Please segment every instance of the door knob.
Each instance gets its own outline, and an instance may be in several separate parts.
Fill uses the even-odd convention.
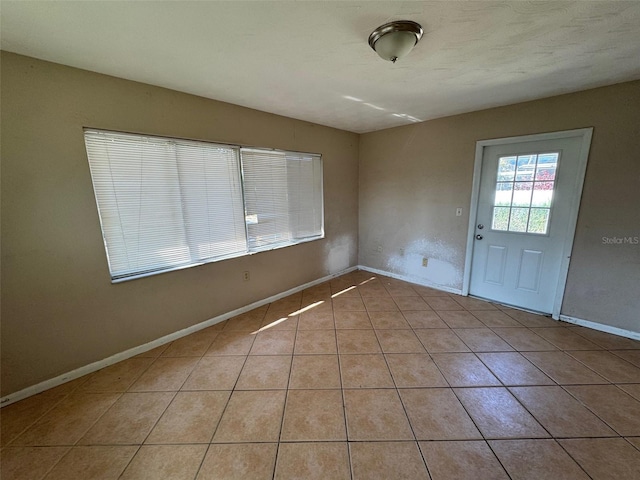
[[[483,236],[479,234],[478,234],[474,237],[478,240],[482,240],[483,238]]]

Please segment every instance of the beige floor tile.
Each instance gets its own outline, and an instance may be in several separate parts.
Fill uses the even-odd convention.
[[[504,438],[541,438],[549,436],[546,432],[538,423],[505,388],[497,388],[469,388],[455,389],[456,394],[485,438],[489,439]]]
[[[196,480],[271,480],[273,476],[277,447],[277,443],[246,443],[244,444],[214,444],[210,446]]]
[[[239,330],[254,330],[259,326],[267,312],[269,305],[265,305],[231,318],[225,322],[226,324],[222,331]]]
[[[369,311],[398,311],[398,306],[394,300],[390,297],[363,297],[363,301],[368,312]],[[415,298],[413,297],[405,297],[408,298]]]
[[[340,330],[336,332],[337,338],[338,350],[340,354],[352,354],[381,353],[382,351],[377,338],[373,330]]]
[[[575,334],[569,328],[562,328],[548,327],[546,328],[532,328],[531,330],[559,348],[563,350],[601,350],[601,347],[579,335]]]
[[[616,436],[615,432],[574,398],[559,386],[537,386],[535,387],[513,387],[509,390],[549,432],[553,437],[593,437]]]
[[[461,328],[453,330],[473,352],[500,352],[513,351],[512,347],[488,328]]]
[[[162,352],[161,357],[174,357],[193,356],[200,357],[205,353],[211,344],[218,335],[219,331],[209,328],[207,328],[189,335],[174,341],[169,347]]]
[[[267,314],[277,312],[284,313],[288,315],[300,309],[302,300],[302,292],[298,292],[288,296],[275,301],[269,304]]]
[[[394,283],[395,282],[384,281],[385,288],[392,297],[396,298],[404,296],[418,296],[417,292],[406,282]]]
[[[13,441],[11,445],[74,445],[89,429],[116,401],[121,395],[114,393],[77,393],[66,397],[44,416]]]
[[[503,384],[508,386],[529,385],[556,385],[553,381],[518,352],[506,352],[502,353],[478,353],[477,355],[481,360]]]
[[[554,320],[551,318],[543,315],[531,313],[506,307],[502,307],[501,310],[516,320],[524,326],[532,328],[555,327],[564,327],[566,324],[562,322]]]
[[[276,442],[279,437],[286,392],[282,390],[274,391],[236,391],[232,394],[213,439],[214,443],[259,442]]]
[[[436,442],[419,442],[420,448],[425,458],[432,480],[477,480],[481,479],[502,480],[509,480],[508,476],[485,441],[438,441]]]
[[[440,353],[438,354],[433,354],[433,359],[450,385],[455,387],[501,386],[500,382],[482,362],[473,353]]]
[[[256,337],[256,335],[248,331],[223,331],[215,339],[205,354],[205,356],[224,355],[247,355],[251,348]]]
[[[467,328],[480,328],[484,327],[484,324],[468,311],[456,310],[447,311],[446,309],[442,311],[437,311],[438,315],[445,321],[450,328],[462,329]]]
[[[640,452],[621,438],[609,438],[605,439],[571,439],[559,440],[559,442],[592,478],[600,480],[637,480],[640,476]]]
[[[454,300],[468,310],[489,311],[499,311],[493,304],[488,301],[478,299],[474,298],[457,295],[456,294]]]
[[[251,349],[250,355],[292,355],[295,341],[295,336],[296,332],[292,330],[283,330],[279,331],[267,330],[258,333]]]
[[[635,340],[587,328],[583,327],[568,327],[572,332],[576,333],[606,349],[613,350],[640,349],[640,341]]]
[[[59,460],[69,449],[69,447],[10,447],[0,450],[0,475],[3,480],[41,480],[46,474]]]
[[[608,380],[614,383],[640,383],[640,367],[635,366],[609,352],[603,351],[576,351],[568,353],[573,357]]]
[[[438,296],[432,297],[426,297],[424,298],[426,302],[433,310],[438,311],[463,310],[462,306],[450,297]]]
[[[72,448],[51,471],[44,480],[68,480],[72,479],[111,480],[117,480],[138,449],[136,446],[84,446]]]
[[[304,480],[323,480],[327,479],[336,480],[351,480],[347,443],[342,442],[316,442],[312,443],[280,443],[275,474],[275,480],[306,479]]]
[[[298,331],[295,344],[295,355],[312,354],[337,354],[336,332],[333,330],[309,330],[307,331]]]
[[[385,354],[387,362],[396,386],[400,388],[431,387],[447,387],[448,384],[431,358],[428,354]]]
[[[616,387],[612,385],[586,385],[582,386],[572,386],[566,387],[566,390],[578,399],[582,403],[621,435],[626,436],[640,436],[640,402]]]
[[[575,461],[553,440],[502,440],[490,441],[489,443],[513,480],[555,480],[559,479],[588,480],[589,478]]]
[[[363,298],[368,297],[389,297],[391,296],[383,285],[379,282],[367,282],[369,283],[362,284],[358,286],[358,290]]]
[[[413,440],[414,438],[401,402],[396,391],[392,389],[362,389],[360,390],[344,390],[344,395],[348,437],[350,441],[370,440]]]
[[[640,437],[627,437],[626,440],[636,447],[640,452]]]
[[[376,335],[384,353],[425,353],[425,350],[421,342],[412,330],[377,330]]]
[[[365,312],[356,312],[344,311],[334,313],[335,321],[335,325],[336,329],[372,329],[373,327],[369,319],[369,315]]]
[[[289,383],[289,389],[332,389],[341,388],[341,384],[338,357],[337,355],[294,355]]]
[[[280,441],[337,441],[346,440],[345,424],[342,394],[340,390],[292,390],[288,392]]]
[[[418,285],[413,285],[413,289],[416,293],[422,297],[441,296],[447,297],[451,294],[443,290],[439,290],[434,288]]]
[[[557,383],[562,385],[581,384],[601,384],[608,383],[606,380],[564,352],[557,351],[555,352],[525,352],[523,355]]]
[[[88,379],[78,390],[85,392],[124,392],[134,383],[153,362],[153,358],[131,358],[100,370],[90,375]]]
[[[82,445],[142,444],[147,436],[174,397],[174,392],[152,392],[147,393],[125,393],[88,431],[78,442]]]
[[[555,346],[545,340],[544,339],[527,328],[499,327],[492,330],[508,343],[515,349],[522,352],[527,351],[553,351],[558,349]]]
[[[337,297],[333,298],[333,307],[334,311],[366,311],[365,305],[360,297],[346,297],[342,295]]]
[[[368,313],[372,324],[375,329],[411,329],[411,327],[400,311],[373,311]]]
[[[353,480],[387,480],[392,479],[423,480],[429,478],[424,462],[415,442],[364,442],[350,444],[350,451],[353,474]]]
[[[262,324],[263,319],[266,314],[266,309],[262,315],[252,315],[242,314],[238,316],[231,318],[227,321],[225,326],[223,332],[239,331],[252,332],[258,330]]]
[[[72,380],[67,381],[59,386],[49,389],[46,393],[53,396],[60,395],[68,395],[74,393],[79,393],[79,389],[89,378],[88,374],[83,376]]]
[[[429,353],[458,352],[470,352],[469,348],[462,341],[451,329],[434,329],[416,329],[415,332],[421,342]]]
[[[142,446],[124,472],[119,480],[156,480],[160,479],[183,480],[193,480],[201,464],[207,449],[207,445],[159,445],[157,446]]]
[[[448,328],[448,326],[433,310],[425,311],[407,311],[403,312],[403,315],[413,329],[443,328]]]
[[[482,439],[481,435],[459,401],[450,388],[426,388],[422,389],[400,389],[399,393],[415,435],[418,440],[447,440]]]
[[[292,356],[282,356],[270,355],[268,356],[249,356],[243,368],[235,388],[240,390],[287,389],[292,360]]]
[[[280,314],[275,312],[272,314],[267,313],[267,314],[263,320],[258,332],[269,330],[295,330],[298,328],[299,316],[297,315],[290,316],[285,314]]]
[[[211,439],[221,417],[231,392],[219,391],[212,392],[179,392],[166,410],[145,441],[148,444],[208,443]]]
[[[235,386],[246,359],[246,356],[210,356],[201,358],[198,364],[191,373],[182,387],[182,390],[232,390]]]
[[[7,445],[19,435],[27,428],[32,425],[43,415],[54,407],[65,398],[65,394],[51,394],[49,390],[4,407],[0,411],[0,441],[2,446]]]
[[[640,384],[625,384],[621,385],[617,386],[626,392],[637,400],[640,400]]]
[[[133,392],[154,391],[176,391],[180,389],[200,359],[196,357],[160,357],[146,370],[130,388],[129,390]]]
[[[611,353],[633,364],[638,367],[640,367],[640,350],[612,350]]]
[[[394,383],[385,360],[384,356],[380,354],[371,354],[357,355],[340,355],[340,366],[342,378],[342,384],[343,388],[394,388]]]
[[[400,310],[405,311],[432,311],[431,307],[419,296],[399,296],[394,298],[395,302]]]
[[[331,329],[335,329],[334,316],[332,311],[312,311],[304,312],[301,315],[298,323],[298,330],[310,330]]]
[[[484,310],[480,311],[476,310],[471,310],[471,313],[484,324],[489,327],[522,327],[522,325],[514,319],[503,312],[499,310]]]

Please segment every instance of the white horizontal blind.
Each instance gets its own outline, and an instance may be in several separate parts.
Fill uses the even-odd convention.
[[[242,149],[241,153],[248,238],[249,248],[253,249],[290,241],[292,237],[290,232],[287,181],[287,164],[284,152],[253,149]]]
[[[199,263],[218,257],[247,251],[237,148],[205,143],[93,130],[85,130],[85,141],[112,279],[119,279]]]
[[[281,244],[294,243],[299,240],[323,235],[322,215],[322,165],[320,156],[267,150],[242,148],[241,153],[249,249],[260,250]]]

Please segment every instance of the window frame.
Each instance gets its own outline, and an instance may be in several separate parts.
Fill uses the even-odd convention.
[[[90,127],[83,127],[83,138],[94,198],[99,221],[105,256],[112,285],[116,284],[166,273],[251,255],[320,240],[325,238],[324,185],[324,162],[323,155],[319,153],[305,152],[223,142],[162,135],[139,133]],[[246,241],[246,251],[227,254],[188,263],[150,270],[125,276],[113,276],[103,221],[103,213],[100,208],[87,148],[85,134],[88,132],[97,132],[109,134],[118,134],[178,141],[196,142],[216,146],[237,149],[237,162],[236,167],[239,173],[242,204],[244,215],[244,229]],[[243,149],[280,153],[286,155],[297,155],[310,157],[319,162],[319,186],[320,234],[298,239],[287,240],[258,247],[250,247],[250,241],[247,217],[245,182],[243,168],[242,153]]]

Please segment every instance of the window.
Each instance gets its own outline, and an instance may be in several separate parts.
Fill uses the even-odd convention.
[[[322,184],[322,163],[319,155],[245,148],[202,142],[137,135],[86,129],[85,140],[111,277],[114,282],[293,244],[323,237]]]
[[[492,222],[492,230],[538,234],[547,234],[557,169],[559,153],[545,153],[503,157],[499,158]]]

